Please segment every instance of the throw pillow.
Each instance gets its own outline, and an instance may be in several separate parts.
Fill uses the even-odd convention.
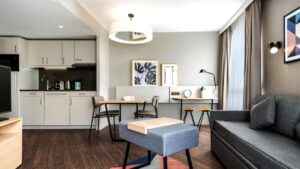
[[[300,141],[300,122],[299,122],[296,127],[296,135],[298,140]]]
[[[300,120],[300,97],[298,96],[276,96],[276,108],[275,123],[269,128],[272,130],[278,133],[286,136],[292,138],[296,139],[296,127]]]
[[[250,111],[250,128],[255,129],[259,129],[270,126],[274,123],[275,119],[275,111],[276,107],[275,102],[275,97],[273,96],[271,96],[261,101],[253,106],[252,107]]]

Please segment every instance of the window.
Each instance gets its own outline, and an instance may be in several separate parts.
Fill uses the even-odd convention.
[[[245,14],[242,14],[232,25],[230,28],[231,30],[231,44],[230,49],[229,64],[228,85],[228,93],[227,104],[226,109],[235,110],[242,110],[243,108],[243,104],[244,82],[244,78],[245,56]]]

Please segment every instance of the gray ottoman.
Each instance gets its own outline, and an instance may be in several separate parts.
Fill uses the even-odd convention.
[[[199,140],[199,131],[197,127],[195,127],[183,124],[179,124],[162,127],[157,128],[148,130],[148,134],[145,135],[137,132],[132,131],[127,128],[127,122],[120,122],[119,127],[120,138],[128,141],[126,150],[125,157],[123,164],[123,169],[125,169],[127,164],[127,159],[131,143],[138,145],[147,149],[148,151],[148,163],[141,166],[135,167],[138,168],[151,164],[151,152],[157,153],[163,157],[164,163],[164,169],[167,169],[167,156],[171,155],[184,150],[186,151],[187,158],[188,160],[189,168],[192,169],[192,162],[190,156],[189,150],[190,148],[198,146]]]

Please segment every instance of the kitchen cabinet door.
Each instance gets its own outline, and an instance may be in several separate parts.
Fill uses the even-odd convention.
[[[21,92],[21,108],[20,106],[21,115],[23,119],[23,125],[44,125],[44,92]]]
[[[62,65],[62,46],[62,41],[51,40],[49,41],[44,41],[43,48],[43,56],[45,59],[45,61],[46,65],[51,66],[58,66]]]
[[[17,48],[17,38],[1,37],[0,40],[0,53],[3,54],[14,54],[18,53]]]
[[[45,125],[68,125],[70,124],[69,117],[69,108],[70,104],[69,93],[67,92],[45,92]]]
[[[46,60],[44,56],[43,55],[43,41],[39,40],[29,40],[28,43],[28,65],[31,66],[42,66],[46,64]]]
[[[92,98],[90,97],[71,97],[70,100],[70,125],[90,125],[93,108],[92,102]]]
[[[96,63],[96,41],[92,40],[77,40],[79,41],[75,41],[75,63]]]
[[[62,61],[62,65],[67,66],[72,66],[70,65],[74,64],[75,46],[75,42],[73,41],[64,41],[62,42],[63,48]]]

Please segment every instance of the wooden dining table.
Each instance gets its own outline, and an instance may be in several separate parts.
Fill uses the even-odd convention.
[[[175,98],[171,98],[174,100],[179,101],[180,105],[180,120],[182,120],[183,109],[183,105],[185,101],[195,102],[206,101],[210,101],[211,109],[212,111],[214,102],[215,101],[219,100],[216,98],[199,98],[201,97],[197,98],[189,98],[177,97]]]
[[[120,111],[119,118],[119,122],[123,119],[121,118],[122,114],[122,105],[136,105],[136,112],[138,112],[139,108],[139,104],[145,104],[148,99],[132,99],[128,100],[120,99],[111,99],[107,100],[101,101],[96,101],[97,104],[102,105],[104,104],[107,117],[109,128],[110,135],[111,139],[113,142],[118,141],[124,141],[116,138],[116,134],[115,130],[113,135],[112,130],[110,119],[108,115],[108,106],[106,105],[119,105],[119,113]]]

